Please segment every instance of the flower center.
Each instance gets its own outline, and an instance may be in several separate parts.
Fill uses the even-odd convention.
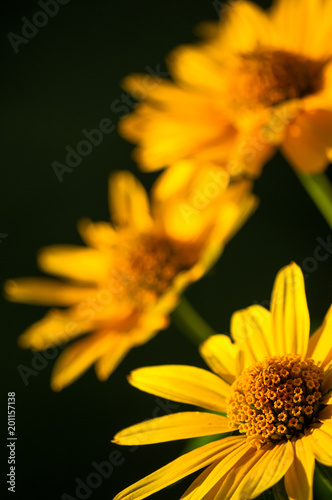
[[[228,402],[228,416],[230,420],[229,425],[231,429],[238,429],[240,433],[246,434],[251,445],[258,448],[266,442],[276,442],[280,440],[288,440],[304,432],[304,428],[313,423],[321,407],[321,394],[320,390],[324,375],[323,369],[315,364],[312,358],[302,361],[298,355],[288,355],[281,357],[274,357],[255,364],[245,370],[232,386],[231,395]]]
[[[243,108],[255,111],[259,108],[274,106],[292,99],[302,98],[315,93],[323,88],[323,70],[327,61],[316,61],[300,55],[281,50],[275,50],[264,48],[259,48],[255,51],[237,55],[236,64],[231,68],[231,86],[230,90],[235,108]]]
[[[193,264],[190,261],[189,256],[185,256],[174,249],[170,241],[164,237],[153,234],[141,234],[137,236],[126,237],[121,241],[111,279],[113,288],[118,288],[120,296],[133,302],[135,306],[143,307],[154,301],[164,293],[171,285],[176,275],[180,272],[188,268]]]

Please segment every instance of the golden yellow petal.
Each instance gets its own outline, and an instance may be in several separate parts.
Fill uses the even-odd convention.
[[[238,375],[237,370],[237,365],[236,360],[239,353],[238,345],[232,343],[230,338],[225,335],[213,335],[200,346],[200,353],[210,368],[223,379],[230,384],[233,383]]]
[[[209,210],[199,210],[195,208],[190,201],[184,200],[179,201],[175,199],[176,200],[169,200],[165,208],[160,215],[160,219],[162,224],[163,230],[168,237],[184,244],[189,243],[194,245],[198,239],[204,235],[207,237],[211,231],[212,219]]]
[[[109,272],[111,263],[110,256],[91,248],[80,247],[69,245],[55,245],[43,248],[39,251],[38,258],[38,263],[41,269],[45,272],[62,276],[75,280],[86,282],[99,282],[104,281]]]
[[[310,327],[310,321],[305,292],[303,275],[301,269],[294,262],[280,270],[277,276],[274,285],[271,300],[271,307],[273,334],[275,338],[275,344],[276,348],[275,355],[298,354],[304,357],[307,351]]]
[[[135,112],[131,113],[123,118],[119,123],[118,128],[120,135],[129,141],[135,143],[140,141],[144,136],[147,119],[151,113],[151,107],[143,102],[138,105]]]
[[[272,9],[272,20],[276,28],[278,35],[278,43],[282,48],[290,50],[294,52],[303,53],[310,55],[317,55],[312,45],[317,37],[317,25],[321,23],[324,18],[322,16],[322,2],[314,0],[277,0]]]
[[[134,386],[148,393],[170,399],[174,401],[190,404],[219,412],[227,412],[226,399],[230,392],[230,385],[215,375],[205,370],[193,366],[171,365],[164,366],[159,366],[142,368],[135,370],[129,375],[129,382]]]
[[[251,193],[252,182],[242,181],[229,186],[225,192],[217,202],[214,208],[219,211],[218,218],[213,235],[214,239],[221,239],[225,242],[229,241],[243,225],[256,209],[258,205],[258,198]]]
[[[331,112],[325,111],[315,111],[311,113],[300,113],[297,117],[286,129],[284,139],[281,147],[284,154],[293,167],[303,174],[317,174],[323,172],[326,168],[329,162],[327,155],[327,150],[331,145],[332,138],[330,133],[332,120],[332,116]]]
[[[43,350],[54,345],[63,344],[76,337],[91,330],[93,327],[93,323],[89,321],[78,320],[71,312],[64,311],[52,310],[41,320],[32,325],[19,337],[18,342],[21,348],[29,348],[39,350]]]
[[[121,362],[133,345],[133,342],[130,336],[125,333],[109,332],[110,338],[108,342],[108,346],[104,353],[100,357],[95,364],[95,370],[97,375],[100,380],[107,380],[108,378]]]
[[[290,500],[313,500],[313,478],[315,466],[315,458],[310,447],[306,445],[306,439],[305,437],[301,439],[297,439],[293,442],[294,450],[294,461],[286,473],[284,478],[286,491]]]
[[[321,424],[313,424],[310,429],[306,432],[305,439],[305,446],[309,446],[316,459],[317,460],[327,466],[332,466],[332,425],[330,421],[325,421]]]
[[[144,231],[150,229],[152,222],[150,215],[150,208],[147,194],[140,182],[129,172],[124,171],[111,174],[109,181],[109,204],[112,221],[118,226],[123,227],[132,227],[140,231]]]
[[[332,405],[332,393],[330,392],[324,396],[321,401],[323,404],[328,405]]]
[[[225,57],[225,52],[229,53],[245,53],[256,48],[258,43],[265,44],[273,44],[275,36],[273,27],[264,11],[260,7],[250,2],[243,1],[234,3],[226,12],[225,20],[221,26],[221,33],[220,40],[218,47],[221,53],[220,58]]]
[[[228,419],[222,416],[211,413],[195,412],[184,412],[164,416],[143,422],[132,426],[123,430],[116,434],[113,440],[116,444],[127,445],[133,446],[138,445],[158,443],[191,438],[203,436],[207,436],[230,432],[228,425]]]
[[[190,486],[181,498],[181,500],[199,500],[208,498],[216,499],[216,496],[210,497],[211,490],[213,490],[215,495],[217,494],[222,483],[222,478],[234,467],[236,467],[238,462],[251,455],[253,448],[244,441],[243,444],[229,452],[226,456],[221,459],[215,461],[202,473],[198,477]]]
[[[169,80],[158,77],[156,78],[148,74],[132,74],[122,79],[121,86],[137,100],[147,99],[148,101],[152,100],[154,104],[157,100],[165,100],[175,102],[180,106],[183,105],[183,100],[185,97],[185,91],[175,85]],[[120,127],[126,121],[128,117],[125,117],[120,123]]]
[[[207,466],[214,461],[222,459],[229,453],[243,444],[244,437],[237,436],[222,439],[208,444],[194,450],[178,458],[170,463],[127,488],[118,494],[113,500],[141,500],[166,487],[176,482],[194,472]]]
[[[194,161],[186,160],[182,160],[173,164],[158,177],[153,186],[151,194],[154,202],[165,202],[173,196],[179,194],[189,186],[190,186],[190,181],[196,173],[197,165]]]
[[[101,222],[93,223],[90,219],[86,218],[82,218],[78,224],[78,229],[81,236],[85,243],[90,246],[94,248],[101,249],[109,249],[112,245],[116,243],[117,239],[117,234],[115,230],[111,227],[110,223],[105,222]]]
[[[17,279],[7,281],[4,286],[4,290],[6,299],[15,302],[22,302],[30,304],[61,306],[70,306],[81,301],[86,299],[90,295],[94,293],[96,289],[80,286],[75,286],[58,281],[45,278],[19,278]]]
[[[320,363],[324,367],[329,365],[331,361],[332,357],[332,348],[331,344],[332,330],[332,306],[330,306],[322,324],[311,337],[309,341],[307,356],[309,358],[313,358],[315,361]]]
[[[231,334],[235,341],[237,346],[244,354],[244,366],[247,367],[267,357],[272,357],[275,353],[275,347],[271,324],[271,313],[261,306],[255,305],[234,313],[231,320]]]
[[[168,56],[167,61],[172,73],[176,80],[183,82],[190,87],[198,88],[213,95],[214,94],[216,99],[220,97],[221,93],[225,88],[225,81],[218,65],[202,48],[197,49],[193,46],[179,46]]]
[[[98,332],[78,341],[66,348],[56,361],[53,369],[51,381],[51,386],[54,391],[60,391],[65,387],[71,384],[78,378],[99,358],[106,352],[109,346],[108,332]]]
[[[324,408],[318,413],[317,418],[323,423],[327,423],[331,425],[332,425],[332,406],[330,405],[329,405]]]
[[[142,149],[134,156],[144,170],[152,170],[166,166],[187,157],[193,157],[203,149],[216,144],[220,141],[220,137],[223,133],[222,126],[218,127],[208,114],[209,108],[207,105],[207,110],[201,110],[194,99],[190,106],[195,112],[195,116],[186,116],[186,113],[179,114],[160,112],[154,111],[146,124],[145,122],[144,142],[142,141]]]
[[[322,383],[321,390],[323,394],[328,393],[332,390],[332,367],[330,370],[325,373],[325,377]],[[324,403],[327,404],[329,403]]]
[[[316,30],[315,37],[313,37],[312,41],[311,53],[321,58],[325,56],[327,58],[331,56],[331,48],[329,43],[330,39],[331,31],[332,5],[330,1],[322,2],[322,12],[318,19],[320,29]],[[315,3],[319,4],[319,2],[312,0],[314,4]]]
[[[255,498],[278,482],[285,474],[291,465],[294,457],[293,447],[289,440],[285,443],[275,444],[268,443],[258,450],[254,448],[243,457],[229,472],[223,481],[216,498],[220,500]]]

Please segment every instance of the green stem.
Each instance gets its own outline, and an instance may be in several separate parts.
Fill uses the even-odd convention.
[[[297,175],[300,181],[325,219],[331,229],[332,229],[332,188],[331,184],[329,180],[325,174],[313,175],[314,176],[297,173]]]
[[[205,321],[197,312],[188,301],[185,297],[182,297],[181,302],[173,313],[172,318],[177,326],[197,345],[204,341],[212,335],[215,335],[216,333]]]

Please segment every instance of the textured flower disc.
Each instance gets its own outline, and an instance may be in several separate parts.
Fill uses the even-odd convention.
[[[275,106],[290,100],[303,98],[311,95],[323,89],[323,70],[328,60],[313,60],[298,54],[281,50],[275,50],[267,48],[258,48],[257,50],[245,53],[238,53],[234,65],[229,71],[231,106],[244,111],[254,111],[260,108]]]
[[[122,292],[126,299],[132,300],[136,306],[142,307],[150,302],[155,300],[159,297],[171,286],[174,279],[181,271],[189,269],[193,262],[190,262],[190,255],[184,256],[180,253],[175,251],[170,241],[165,237],[150,233],[151,234],[126,235],[118,249],[117,255],[115,258],[115,265],[112,271],[110,281],[112,288],[116,288],[120,293]]]
[[[311,359],[302,361],[298,355],[288,355],[280,357],[274,357],[253,365],[246,369],[233,385],[229,402],[228,416],[230,420],[229,425],[231,429],[237,429],[248,436],[249,443],[258,448],[266,442],[277,442],[283,439],[289,440],[304,433],[306,427],[317,421],[316,415],[324,407],[321,403],[321,384],[324,378],[324,370]]]

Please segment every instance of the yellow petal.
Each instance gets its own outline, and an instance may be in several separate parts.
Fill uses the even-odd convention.
[[[190,486],[181,498],[181,500],[199,500],[208,498],[215,499],[220,487],[222,483],[222,478],[234,467],[235,467],[240,460],[244,459],[252,453],[252,447],[244,441],[243,444],[239,447],[230,452],[221,460],[215,461],[203,472],[196,479]],[[213,490],[215,496],[211,497],[211,490]]]
[[[228,426],[228,419],[222,416],[211,413],[195,412],[183,412],[164,416],[143,422],[122,430],[114,437],[113,442],[123,445],[138,445],[158,443],[164,442],[218,434],[231,432]]]
[[[176,103],[177,106],[181,106],[186,96],[186,92],[169,80],[159,78],[158,76],[155,80],[152,75],[142,74],[131,74],[122,80],[121,85],[128,93],[132,94],[135,99],[141,100],[145,98],[149,101],[155,102],[161,100],[166,100],[172,103]],[[126,122],[127,116],[119,124],[120,128],[123,123]],[[142,95],[138,95],[139,92]]]
[[[274,284],[271,301],[271,307],[273,331],[275,338],[276,348],[275,355],[298,354],[304,357],[307,351],[310,327],[310,321],[305,292],[303,275],[300,267],[293,263],[279,271]]]
[[[327,466],[332,466],[332,424],[328,421],[324,421],[324,423],[318,424],[313,424],[306,434],[305,438],[306,442],[306,446],[310,446],[312,452],[317,460]]]
[[[195,162],[187,160],[183,160],[175,163],[162,173],[155,182],[152,189],[152,196],[155,201],[164,201],[175,195],[186,187],[194,176],[197,165]]]
[[[230,471],[223,480],[216,499],[221,500],[240,499],[255,498],[278,482],[285,474],[292,463],[294,454],[292,444],[288,440],[286,443],[274,444],[267,443],[259,450],[252,448],[252,451],[247,453]]]
[[[244,181],[230,185],[225,194],[225,199],[221,198],[220,208],[216,233],[220,239],[221,236],[225,242],[229,241],[244,224],[256,209],[258,205],[258,198],[251,193],[252,183]]]
[[[131,226],[140,231],[149,229],[151,225],[150,209],[147,195],[141,183],[129,172],[118,172],[111,175],[109,179],[109,204],[112,221],[117,225],[121,227]]]
[[[54,345],[65,343],[78,336],[89,331],[93,328],[93,323],[89,321],[78,320],[71,312],[64,312],[55,310],[49,312],[43,319],[33,324],[19,337],[18,342],[22,348],[29,348],[39,350],[43,350]]]
[[[332,425],[332,406],[330,405],[328,405],[319,412],[317,418],[323,423],[327,423],[331,425]]]
[[[321,326],[317,330],[311,337],[309,341],[307,356],[309,358],[313,358],[317,362],[321,363],[322,367],[328,366],[331,361],[332,357],[331,336],[332,338],[332,307],[331,305],[328,311]]]
[[[225,52],[230,50],[234,53],[245,53],[256,48],[258,43],[263,43],[272,44],[274,35],[273,27],[264,11],[253,3],[244,1],[234,3],[227,11],[225,20],[221,28],[222,29],[219,48],[221,52],[220,57],[224,56]]]
[[[197,49],[191,46],[178,46],[168,57],[168,65],[172,70],[172,74],[176,79],[186,83],[186,85],[204,90],[206,92],[215,94],[216,98],[220,95],[221,89],[225,89],[225,84],[222,73],[217,63],[201,48]]]
[[[331,25],[332,11],[332,6],[331,2],[326,1],[322,3],[322,13],[319,17],[320,29],[318,33],[316,29],[315,35],[317,35],[310,41],[312,44],[311,50],[314,55],[318,55],[321,58],[325,56],[326,58],[330,57],[331,53],[330,45],[329,45]],[[318,3],[313,0],[313,3]]]
[[[160,215],[162,226],[165,233],[168,237],[174,239],[179,243],[184,245],[188,243],[194,246],[199,238],[205,237],[205,241],[211,231],[212,219],[208,210],[201,210],[195,209],[191,203],[184,200],[169,200],[166,207]]]
[[[117,235],[116,231],[112,228],[110,224],[106,222],[101,222],[93,223],[90,219],[86,218],[82,218],[78,224],[78,229],[81,236],[85,243],[91,247],[95,248],[100,249],[110,248],[113,244],[117,242]]]
[[[55,245],[41,249],[38,256],[38,263],[41,269],[45,272],[62,276],[72,279],[87,282],[97,282],[104,281],[109,274],[110,266],[110,257],[107,255],[94,249],[68,245]]]
[[[285,485],[286,491],[290,500],[312,500],[313,496],[313,477],[315,465],[315,458],[310,447],[306,445],[306,438],[305,438],[295,440],[293,444],[294,448],[294,461],[288,470],[285,475]]]
[[[222,459],[229,453],[243,444],[244,437],[237,436],[222,439],[208,444],[192,451],[184,455],[132,485],[117,495],[113,500],[141,500],[166,487],[176,482],[194,472],[207,466],[214,461]]]
[[[255,305],[234,313],[231,320],[231,333],[238,347],[244,354],[244,358],[245,368],[267,357],[271,357],[275,354],[274,349],[274,340],[271,325],[271,313],[261,306]]]
[[[110,375],[117,367],[126,355],[133,345],[133,342],[130,336],[126,335],[126,333],[119,334],[115,332],[109,332],[110,338],[108,342],[108,346],[104,353],[100,357],[96,362],[95,366],[95,370],[97,375],[100,380],[107,380]]]
[[[195,117],[177,114],[154,111],[146,125],[146,129],[142,146],[135,156],[136,161],[146,170],[151,170],[175,163],[177,161],[188,157],[192,157],[201,151],[202,148],[208,148],[217,144],[220,139],[225,133],[223,129],[223,125],[216,126],[215,122],[209,115],[211,105],[206,105],[207,110],[195,109],[196,103],[195,100],[190,104],[191,108],[196,110]]]
[[[332,369],[329,370],[329,371],[325,373],[325,377],[322,383],[321,390],[323,394],[328,393],[332,390]],[[326,402],[325,404],[327,404]]]
[[[98,332],[88,336],[88,337],[78,341],[66,348],[64,352],[60,356],[55,364],[52,375],[51,382],[51,386],[54,391],[60,391],[81,376],[83,372],[87,370],[98,358],[102,356],[109,347],[107,332]]]
[[[322,111],[318,110],[312,113],[300,113],[297,117],[286,129],[285,136],[282,145],[282,151],[291,164],[300,172],[306,174],[317,174],[323,172],[326,168],[329,162],[327,156],[327,148],[331,147],[332,139],[330,131],[332,124],[332,113],[327,111]]]
[[[185,403],[220,412],[226,412],[226,399],[230,392],[230,385],[215,375],[205,370],[196,367],[177,365],[166,365],[142,368],[133,371],[129,377],[129,382],[134,386],[146,392],[176,401]]]
[[[311,48],[318,36],[317,27],[317,23],[323,22],[324,18],[322,15],[322,2],[314,0],[277,0],[272,9],[272,19],[279,35],[279,42],[281,46],[294,52],[317,55]]]
[[[4,288],[6,299],[15,302],[22,302],[30,304],[61,306],[70,306],[83,300],[96,291],[93,288],[74,286],[54,280],[43,278],[20,278],[13,280],[6,281]]]
[[[324,396],[321,400],[321,403],[327,405],[332,405],[332,393],[330,392]]]
[[[230,384],[233,383],[238,375],[236,368],[237,364],[236,361],[239,350],[237,345],[233,344],[228,336],[224,335],[213,335],[200,346],[200,353],[210,368],[223,379]]]

